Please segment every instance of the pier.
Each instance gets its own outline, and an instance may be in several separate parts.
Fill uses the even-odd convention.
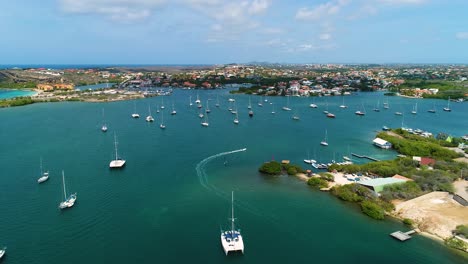
[[[363,158],[368,159],[374,161],[381,161],[377,159],[369,156],[356,154],[357,153],[351,153],[351,155],[359,158]]]
[[[411,235],[417,232],[416,230],[412,230],[407,232],[397,231],[390,234],[390,235],[395,238],[403,242],[407,240],[411,239]]]

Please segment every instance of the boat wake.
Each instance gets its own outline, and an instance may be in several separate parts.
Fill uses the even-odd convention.
[[[205,170],[206,165],[211,161],[217,158],[223,157],[224,156],[246,151],[248,149],[244,148],[242,149],[220,153],[206,158],[197,164],[196,167],[197,176],[201,185],[207,190],[212,192],[219,197],[228,201],[231,199],[231,191],[226,192],[215,186],[209,183],[208,176]],[[245,203],[238,199],[236,199],[235,204],[240,208],[258,217],[267,218],[271,223],[275,224],[277,223],[277,219],[271,216],[267,216],[258,209],[246,203]]]
[[[209,184],[206,172],[205,171],[205,167],[211,160],[224,156],[240,152],[244,152],[248,149],[244,148],[242,149],[235,150],[233,151],[223,152],[206,158],[199,162],[196,167],[197,175],[201,185],[206,189],[215,193],[220,196],[224,197],[226,193],[221,190],[210,184]]]

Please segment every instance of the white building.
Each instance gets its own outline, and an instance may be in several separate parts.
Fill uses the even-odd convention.
[[[373,140],[373,144],[383,149],[388,149],[392,148],[392,144],[391,143],[380,138],[376,138]]]

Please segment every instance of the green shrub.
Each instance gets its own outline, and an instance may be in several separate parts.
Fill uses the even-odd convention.
[[[415,225],[414,224],[413,220],[409,219],[410,218],[405,218],[404,220],[403,218],[403,223],[406,225],[411,226]]]
[[[333,182],[334,180],[334,175],[333,175],[329,173],[320,173],[319,176],[320,174],[320,178],[329,182]]]
[[[367,198],[372,199],[374,196],[370,190],[360,185],[356,184],[349,184],[345,185],[332,187],[332,194],[345,201],[355,202],[359,202],[364,200],[364,198]]]
[[[412,199],[419,196],[423,193],[421,189],[417,183],[413,181],[408,181],[404,183],[393,184],[389,185],[386,185],[381,193],[380,193],[383,200],[390,201],[392,200],[397,199],[405,200]]]
[[[385,217],[385,210],[377,203],[371,200],[364,200],[361,204],[361,208],[364,213],[372,218],[379,220],[383,220]]]
[[[308,185],[318,189],[325,188],[329,187],[328,186],[328,182],[326,180],[319,178],[315,177],[311,177],[307,182]]]
[[[263,173],[271,175],[277,175],[281,174],[281,165],[279,162],[275,161],[270,161],[272,162],[267,162],[262,165],[259,169],[260,172]]]
[[[463,241],[454,237],[450,238],[445,240],[445,244],[450,247],[464,251],[466,251],[468,248],[468,244]]]
[[[459,225],[459,227],[458,225],[454,231],[455,234],[458,235],[462,236],[466,238],[468,238],[468,225]]]

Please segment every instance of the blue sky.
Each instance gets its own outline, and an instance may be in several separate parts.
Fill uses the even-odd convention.
[[[468,63],[468,1],[463,0],[238,0],[29,0],[5,0],[0,10],[0,64],[203,64],[260,61],[298,63]]]

